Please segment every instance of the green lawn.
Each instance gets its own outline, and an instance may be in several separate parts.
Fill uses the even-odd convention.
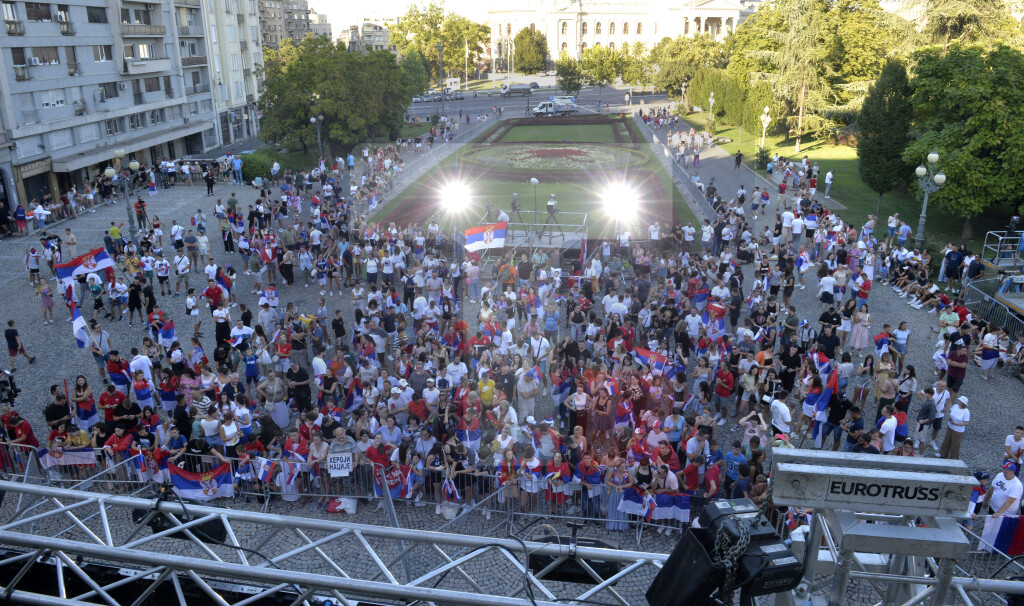
[[[597,238],[615,235],[621,217],[637,215],[631,207],[638,203],[625,201],[606,209],[600,199],[607,182],[617,180],[620,171],[613,167],[593,171],[593,177],[582,181],[557,178],[557,172],[545,178],[545,171],[507,170],[491,172],[472,159],[482,149],[467,146],[445,160],[405,190],[385,208],[375,214],[370,221],[418,222],[423,225],[429,217],[436,217],[444,230],[452,227],[450,217],[440,211],[439,200],[446,183],[454,181],[464,182],[470,190],[471,202],[468,209],[457,217],[458,229],[462,230],[479,224],[487,206],[505,209],[511,216],[513,222],[534,223],[535,188],[528,181],[534,175],[541,181],[536,190],[537,222],[544,223],[547,199],[554,193],[559,202],[559,219],[562,224],[578,223],[581,217],[569,213],[588,213],[589,238]],[[656,182],[635,184],[640,193],[640,217],[634,226],[645,238],[649,217],[656,215],[665,220],[669,203],[675,221],[698,221],[649,147],[643,144],[631,153],[634,160],[628,170],[654,177]],[[517,194],[521,210],[521,220],[510,209],[512,194]],[[513,127],[511,133],[521,130],[567,128],[554,125],[538,127]],[[502,143],[486,147],[486,153],[493,156],[493,150],[502,148]],[[536,140],[532,133],[517,140]],[[596,127],[606,127],[610,137],[613,127],[609,124]],[[575,125],[568,128],[595,128]]]
[[[776,152],[795,160],[807,155],[811,162],[817,162],[823,175],[832,168],[837,178],[831,190],[831,197],[848,209],[839,213],[846,220],[859,227],[865,222],[868,214],[875,214],[879,196],[860,179],[856,148],[830,145],[824,141],[804,137],[799,154],[795,154],[795,140],[785,141],[783,136],[768,136],[766,140],[766,147],[770,155]],[[939,250],[949,242],[961,243],[963,220],[938,208],[930,207],[926,227],[926,245],[933,250]],[[719,124],[716,130],[716,136],[732,139],[731,143],[721,144],[722,148],[731,155],[742,149],[746,165],[756,170],[756,151],[761,133],[743,132],[741,145],[739,128]],[[915,231],[922,203],[904,191],[883,195],[880,214],[883,222],[891,214],[898,211]],[[997,213],[990,213],[974,221],[974,239],[965,243],[976,250],[980,248],[986,231],[1003,228],[1010,216]],[[703,124],[696,113],[686,117],[695,128]],[[824,190],[823,179],[819,188],[819,196]],[[765,174],[762,168],[758,174]]]
[[[531,142],[535,141],[577,143],[615,143],[615,131],[612,124],[577,125],[559,125],[554,123],[534,126],[515,126],[501,138],[501,143]]]
[[[400,130],[400,136],[405,137],[413,137],[425,134],[429,131],[431,125],[429,121],[423,121],[425,122],[413,123],[406,123]]]

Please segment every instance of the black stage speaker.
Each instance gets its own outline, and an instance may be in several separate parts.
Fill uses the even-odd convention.
[[[543,579],[555,581],[585,584],[597,584],[596,580],[581,567],[574,559],[570,558],[560,564],[555,568],[544,575]],[[587,563],[603,580],[612,577],[620,571],[620,564],[616,562],[595,561],[587,559]],[[537,555],[530,553],[528,561],[529,567],[532,573],[537,574],[553,562],[557,558],[546,555]],[[609,549],[616,549],[605,542],[593,539],[583,538],[577,538],[576,543],[577,547],[587,547]],[[570,537],[545,536],[535,539],[536,542],[569,545]]]

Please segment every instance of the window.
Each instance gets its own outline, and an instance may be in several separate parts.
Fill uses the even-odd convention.
[[[124,132],[124,118],[118,118],[106,120],[104,124],[107,136],[119,134]]]
[[[563,22],[561,28],[561,32],[562,36],[567,34],[568,24],[567,22]]]
[[[125,59],[135,59],[136,57],[135,49],[134,45],[130,44],[123,45],[123,54]]]
[[[531,23],[529,27],[531,32],[535,32],[536,30],[535,24],[533,23]]]
[[[121,22],[124,24],[138,24],[151,25],[152,23],[150,10],[140,9],[134,9],[125,8],[121,8]]]
[[[89,6],[87,9],[87,18],[89,23],[108,23],[108,18],[106,9],[102,7],[97,7]]]
[[[49,4],[27,2],[25,6],[27,19],[31,21],[50,21],[52,18]]]
[[[170,76],[164,76],[163,79],[164,80],[163,84],[164,89],[167,93],[169,97],[173,95],[173,91],[172,84]]]
[[[230,69],[235,70],[239,70],[239,55],[234,53],[229,55],[230,63]]]
[[[609,48],[612,50],[616,49],[615,48],[615,44],[614,42],[610,42],[609,44]]]
[[[585,51],[586,50],[588,46],[587,43],[584,42],[582,45],[581,50]]]
[[[59,22],[70,22],[70,13],[68,5],[63,5],[59,4],[57,7],[57,11],[56,20]]]
[[[563,54],[567,53],[567,43],[565,42],[564,41],[561,45],[561,53]]]
[[[506,36],[511,35],[511,24],[507,24],[506,29]]]
[[[588,32],[588,24],[585,22],[581,24],[581,33],[585,36]]]
[[[118,91],[118,86],[116,82],[106,83],[100,84],[100,90],[102,94],[105,99],[116,98],[119,96]]]
[[[601,46],[601,43],[596,41],[594,47],[596,48]]]
[[[629,33],[629,23],[627,22],[623,24],[622,30],[622,34],[624,35],[628,35]]]
[[[161,90],[160,77],[148,77],[144,79],[144,84],[145,92],[157,92]]]
[[[71,129],[62,129],[50,133],[51,145],[51,149],[61,149],[74,145],[74,141],[72,131]]]
[[[97,122],[81,126],[78,129],[78,142],[83,143],[96,140],[100,138],[100,124]]]
[[[3,14],[4,20],[9,22],[18,20],[14,3],[10,2],[3,2]]]
[[[137,114],[133,114],[128,117],[128,126],[129,130],[136,130],[145,127],[145,115],[141,113]]]
[[[600,35],[602,32],[602,23],[598,22],[595,27],[595,34]]]
[[[52,65],[59,64],[59,58],[57,50],[57,47],[34,47],[32,50],[33,63],[48,64]]]
[[[635,34],[638,36],[642,34],[642,23],[638,22],[636,26]]]
[[[12,64],[15,66],[26,66],[26,57],[25,48],[15,47],[11,48],[12,60]]]
[[[112,61],[112,45],[93,45],[94,62],[103,62]]]
[[[609,26],[609,35],[614,35],[615,33],[615,23],[611,22]]]
[[[214,44],[218,43],[217,42],[217,30],[216,25],[211,24],[210,28],[211,42]]]
[[[158,58],[156,52],[156,46],[153,44],[139,44],[137,48],[138,48],[138,55],[140,59],[147,60],[154,59]]]
[[[51,108],[62,107],[66,104],[64,90],[62,89],[53,89],[55,90],[43,91],[38,92],[38,102],[41,107],[46,108]]]
[[[227,37],[229,42],[233,42],[237,41],[237,26],[233,25],[229,25],[227,28]]]
[[[166,121],[166,115],[164,109],[157,110],[150,111],[149,119],[150,123],[154,125],[161,124]]]

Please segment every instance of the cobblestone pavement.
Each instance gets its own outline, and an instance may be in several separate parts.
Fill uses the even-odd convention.
[[[0,257],[6,270],[0,273],[0,285],[5,293],[0,320],[13,319],[29,352],[38,358],[31,367],[23,358],[17,361],[16,379],[22,391],[16,406],[30,422],[42,442],[46,438],[41,410],[48,400],[49,386],[84,374],[93,386],[97,385],[97,370],[88,351],[77,349],[63,304],[57,303],[55,324],[43,325],[39,301],[24,269],[23,258],[26,248],[38,244],[38,234],[25,238],[10,238],[0,241]],[[1021,422],[1024,388],[1017,380],[998,373],[992,381],[979,380],[977,366],[971,366],[962,393],[971,399],[972,421],[963,444],[963,456],[972,469],[985,469],[992,473],[999,467],[1003,440],[1013,427]],[[894,325],[906,319],[912,332],[907,360],[916,366],[923,387],[932,380],[932,357],[936,316],[910,308],[887,287],[879,284],[874,288],[869,301],[876,329],[885,321]],[[198,207],[211,217],[214,203],[236,192],[242,206],[255,202],[256,190],[224,183],[216,185],[214,197],[207,197],[202,186],[182,186],[160,190],[156,196],[147,198],[150,216],[158,215],[167,226],[173,219],[186,226]],[[67,227],[77,236],[79,253],[101,246],[103,231],[112,223],[127,223],[124,202],[55,225],[51,230],[62,236]],[[732,159],[716,148],[702,155],[700,173],[705,184],[713,177],[720,191],[728,197],[743,184],[751,191],[756,182],[750,171],[731,176]],[[139,323],[130,328],[126,321],[101,324],[110,333],[112,347],[124,351],[140,343],[146,331]],[[304,288],[300,279],[293,287],[280,287],[283,303],[294,302],[299,309],[310,309],[319,295],[316,286]],[[191,322],[184,314],[183,297],[158,297],[159,304],[177,323],[179,336],[191,335]],[[443,522],[429,508],[413,508],[399,515],[403,527],[436,528]],[[820,306],[814,299],[814,289],[809,285],[807,290],[797,290],[793,300],[799,312],[812,320],[820,314]],[[239,301],[256,308],[256,295],[251,295],[252,277],[239,275],[237,290]],[[353,316],[347,292],[326,297],[329,309],[342,309],[349,324]],[[225,253],[214,237],[210,249],[218,265],[240,262],[239,256]],[[654,534],[644,540],[643,549],[665,551],[673,546],[668,539],[656,544]],[[310,516],[309,510],[276,503],[271,512]],[[203,346],[212,351],[213,331],[207,329]],[[550,400],[538,404],[538,415],[550,413]],[[167,542],[168,553],[178,553],[182,542]],[[478,309],[469,304],[464,311],[474,317]],[[480,532],[487,530],[482,524],[467,531]],[[203,276],[197,269],[195,282],[202,283]],[[508,568],[495,560],[495,570]],[[863,600],[851,596],[855,604]]]

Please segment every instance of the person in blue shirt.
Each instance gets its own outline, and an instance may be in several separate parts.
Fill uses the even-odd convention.
[[[250,347],[246,347],[243,359],[245,366],[245,382],[247,386],[251,383],[255,387],[259,382],[259,367],[257,358],[253,353]]]
[[[740,466],[747,463],[747,459],[742,452],[742,442],[738,440],[733,442],[731,452],[725,454],[724,459],[726,467],[726,476],[724,486],[727,491],[731,489],[732,485],[740,478]]]
[[[731,498],[735,499],[748,498],[751,486],[750,473],[750,467],[748,463],[743,463],[738,467],[739,477],[733,485],[731,493]]]
[[[557,339],[559,325],[561,318],[559,311],[555,307],[554,305],[548,305],[544,313],[544,332],[546,337],[552,341]]]
[[[579,481],[583,488],[582,499],[583,510],[581,515],[585,518],[595,518],[600,516],[600,488],[602,484],[602,478],[599,465],[593,461],[592,455],[589,451],[584,453],[582,461],[574,468],[574,475]]]
[[[234,176],[234,182],[239,185],[243,184],[242,171],[242,162],[241,158],[236,156],[232,161],[232,165]]]
[[[709,451],[706,457],[706,461],[707,465],[722,465],[724,460],[725,453],[721,450],[717,439],[710,439],[708,443],[709,447]]]
[[[167,443],[163,446],[169,456],[173,457],[182,453],[186,447],[187,441],[184,436],[180,435],[179,429],[176,425],[172,425],[169,430],[169,437]]]

